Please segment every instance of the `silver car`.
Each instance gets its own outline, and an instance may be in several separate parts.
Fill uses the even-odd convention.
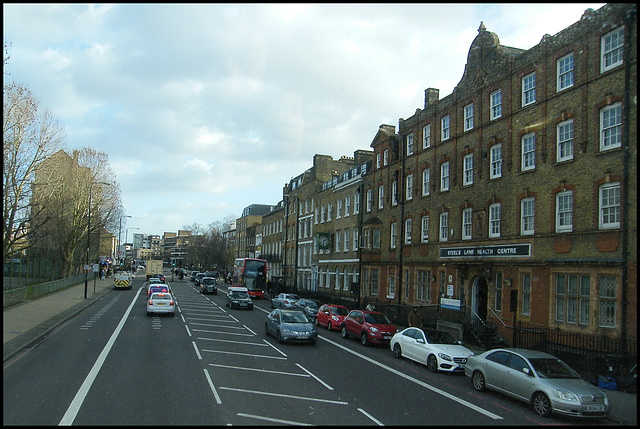
[[[465,373],[470,379],[473,387],[479,391],[489,388],[530,404],[539,416],[548,416],[553,413],[579,417],[605,417],[609,411],[609,401],[604,392],[582,379],[576,372],[560,359],[546,353],[531,350],[507,348],[490,350],[468,358],[465,368]]]
[[[296,308],[295,303],[301,298],[295,294],[281,293],[272,299],[272,308],[277,308],[292,309]]]
[[[290,341],[310,342],[312,344],[316,344],[318,335],[317,328],[307,317],[301,310],[292,310],[274,309],[267,317],[265,324],[265,334],[274,336],[280,343]]]
[[[150,316],[156,314],[166,314],[170,316],[175,316],[175,302],[172,295],[167,292],[153,292],[147,302],[147,315]]]
[[[316,300],[310,299],[299,299],[295,304],[295,308],[304,312],[311,321],[315,320],[318,312],[319,308],[322,304],[321,302]]]

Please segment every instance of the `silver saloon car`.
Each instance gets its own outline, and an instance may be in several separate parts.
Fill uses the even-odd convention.
[[[317,328],[307,317],[301,310],[294,310],[274,309],[267,317],[265,324],[265,334],[274,336],[280,343],[287,342],[309,342],[312,344],[316,344],[318,336]]]
[[[281,293],[272,299],[272,308],[296,309],[296,302],[301,299],[298,295],[285,293]]]
[[[530,404],[539,416],[548,416],[554,413],[578,417],[591,417],[598,418],[606,416],[609,411],[609,402],[604,392],[584,380],[571,368],[561,360],[549,354],[525,349],[509,348],[491,350],[468,358],[465,368],[465,373],[470,379],[473,387],[478,391],[489,388]]]

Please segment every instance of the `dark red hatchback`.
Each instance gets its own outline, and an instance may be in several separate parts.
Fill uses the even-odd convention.
[[[352,336],[360,338],[362,344],[367,345],[371,343],[376,344],[389,344],[392,337],[397,331],[397,329],[384,313],[374,311],[358,310],[352,310],[345,318],[341,326],[343,339]]]

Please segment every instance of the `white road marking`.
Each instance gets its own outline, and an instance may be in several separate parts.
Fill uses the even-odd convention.
[[[283,352],[274,346],[265,339],[262,340],[266,343],[266,344],[270,346],[281,354],[286,357],[287,355]]]
[[[124,325],[140,293],[141,289],[139,289],[121,320],[94,364],[74,398],[59,424],[60,425],[72,425],[92,385]]]
[[[242,413],[238,413],[237,416],[251,418],[259,420],[262,420],[274,423],[286,424],[302,426],[312,426],[312,424],[303,423],[299,422],[292,421],[280,419],[270,418],[271,417],[258,416],[250,414]]]
[[[334,390],[333,388],[324,382],[319,378],[303,367],[300,364],[296,363],[297,366],[314,378],[320,383],[330,390]]]
[[[306,374],[297,373],[293,373],[278,371],[268,370],[256,368],[240,367],[226,365],[218,364],[210,364],[208,365],[213,366],[225,368],[242,370],[247,371],[251,371],[269,373],[285,375],[305,377],[309,377],[312,375]]]
[[[258,343],[250,342],[246,342],[234,340],[228,340],[212,338],[201,337],[197,337],[198,340],[211,341],[225,342],[230,343],[237,344],[252,345],[264,347],[267,347],[267,344]]]
[[[202,360],[202,357],[199,351],[195,342],[196,341],[192,341],[192,343],[196,353],[199,360]]]
[[[318,398],[303,397],[294,395],[280,394],[269,392],[256,391],[244,389],[231,388],[227,387],[220,387],[220,390],[225,390],[241,392],[246,393],[251,393],[261,395],[280,397],[294,399],[304,400],[318,402],[328,403],[342,405],[348,405],[348,402],[327,400]]]
[[[378,420],[362,409],[360,408],[358,408],[358,410],[370,419],[380,426],[384,426],[384,424]]]
[[[270,359],[275,359],[284,360],[287,358],[283,357],[272,356],[262,355],[250,354],[235,352],[222,351],[214,350],[209,350],[203,349],[202,351],[204,352],[217,353],[234,355],[243,356],[256,357]]]
[[[207,369],[205,367],[204,372],[206,377],[212,391],[216,400],[217,404],[222,404],[222,402],[218,393],[214,386]]]

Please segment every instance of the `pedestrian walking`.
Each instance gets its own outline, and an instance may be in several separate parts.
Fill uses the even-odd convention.
[[[101,276],[101,280],[105,280],[105,278],[106,274],[104,269],[101,269],[101,273],[100,271]]]
[[[409,313],[408,320],[408,326],[411,327],[421,327],[422,325],[422,318],[420,314],[418,312],[418,307],[414,306],[413,310]]]

